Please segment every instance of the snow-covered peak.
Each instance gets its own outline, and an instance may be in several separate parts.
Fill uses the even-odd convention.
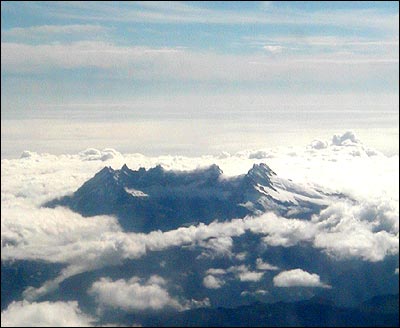
[[[248,172],[246,176],[256,185],[259,184],[259,185],[270,186],[271,184],[271,177],[276,174],[273,170],[269,168],[269,166],[264,163],[259,163],[261,164],[254,164],[252,168]]]

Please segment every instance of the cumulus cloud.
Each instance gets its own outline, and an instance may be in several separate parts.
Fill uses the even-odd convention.
[[[396,215],[396,208],[382,206],[376,207],[370,203],[354,204],[344,201],[331,205],[320,213],[319,215],[312,218],[318,227],[318,232],[315,236],[313,242],[315,247],[324,249],[329,254],[339,258],[350,258],[355,257],[374,262],[382,260],[388,255],[398,254],[399,250],[398,237],[398,209]]]
[[[351,145],[359,143],[359,141],[356,137],[354,133],[352,131],[348,131],[341,135],[334,135],[332,138],[332,144],[338,146],[342,146]]]
[[[127,311],[136,310],[144,310],[148,309],[155,310],[159,310],[168,307],[180,310],[185,309],[177,300],[171,297],[165,287],[165,280],[157,276],[153,276],[143,283],[137,276],[132,278],[127,281],[123,279],[113,281],[109,278],[102,278],[94,283],[90,289],[89,293],[94,296],[97,302],[102,306],[117,308]]]
[[[330,286],[321,282],[319,275],[309,273],[300,269],[293,269],[295,270],[284,271],[280,273],[273,278],[273,282],[275,286],[280,287],[314,287],[331,288]]]
[[[272,271],[279,270],[279,267],[275,266],[263,261],[261,258],[257,258],[256,261],[256,268],[259,270],[270,270]]]
[[[242,272],[238,273],[238,278],[239,276],[240,281],[247,281],[245,282],[251,281],[256,282],[261,280],[264,274],[265,273],[261,272],[248,271],[246,272]]]
[[[85,327],[92,326],[95,320],[80,310],[76,301],[66,302],[37,302],[30,303],[26,301],[21,301],[19,302],[12,302],[1,314],[1,326],[4,327],[54,327]]]
[[[328,147],[328,144],[326,142],[319,140],[314,140],[310,145],[311,148],[316,149],[324,149]]]
[[[111,148],[106,148],[101,151],[94,148],[89,148],[79,153],[79,157],[80,156],[82,160],[97,160],[106,161],[110,159],[112,159],[118,156],[121,156],[121,154],[115,150]]]
[[[208,288],[216,289],[221,287],[225,282],[222,278],[231,280],[232,279],[237,279],[244,282],[249,282],[251,281],[256,282],[261,280],[265,272],[261,272],[253,271],[249,270],[249,266],[243,264],[236,266],[232,266],[226,269],[217,268],[211,268],[206,271],[206,275],[207,274],[203,280],[203,284]]]
[[[208,258],[206,257],[212,258],[224,256],[232,256],[232,254],[231,250],[233,245],[233,241],[231,237],[229,236],[220,236],[222,237],[215,238],[211,238],[208,240],[203,241],[199,241],[198,246],[200,246],[205,249],[200,256],[200,258]]]
[[[221,288],[224,284],[224,281],[220,278],[218,278],[212,275],[208,275],[203,278],[203,284],[206,288],[213,289],[217,289]]]
[[[256,282],[261,280],[264,274],[264,272],[260,272],[252,271],[249,270],[248,266],[244,265],[240,265],[238,266],[232,266],[226,270],[228,271],[226,272],[230,272],[232,273],[241,281],[247,282],[252,281]]]

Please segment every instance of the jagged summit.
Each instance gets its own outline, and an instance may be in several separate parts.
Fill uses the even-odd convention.
[[[254,164],[252,168],[248,171],[247,176],[250,180],[257,184],[259,184],[265,186],[270,186],[274,183],[271,182],[271,177],[277,174],[269,168],[269,166],[263,163],[259,163],[261,164]]]
[[[43,205],[49,207],[66,206],[85,216],[91,216],[103,214],[115,215],[125,230],[148,232],[155,229],[168,230],[184,225],[202,222],[209,223],[214,220],[226,220],[243,217],[247,215],[257,215],[266,211],[273,211],[280,215],[286,214],[290,211],[294,213],[306,213],[305,218],[317,210],[321,209],[323,196],[315,191],[304,190],[285,180],[278,178],[275,173],[267,164],[256,164],[245,174],[227,179],[222,179],[222,170],[215,164],[208,167],[200,168],[190,171],[180,171],[166,170],[160,165],[148,169],[142,168],[131,170],[125,163],[119,170],[115,170],[110,167],[105,167],[88,180],[72,195],[53,200]]]
[[[102,176],[111,175],[116,171],[110,167],[112,166],[105,166],[104,168],[97,173],[96,174],[95,176]]]

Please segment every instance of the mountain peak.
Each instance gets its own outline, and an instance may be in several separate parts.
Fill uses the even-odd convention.
[[[115,170],[110,167],[112,166],[105,166],[104,168],[94,175],[100,177],[109,176],[113,176],[115,172]]]
[[[219,167],[218,165],[214,164],[212,164],[212,165],[208,167],[203,170],[204,178],[209,179],[217,179],[223,172]]]
[[[252,168],[248,172],[246,176],[254,182],[254,183],[267,186],[271,185],[271,177],[276,174],[273,170],[269,168],[269,166],[264,163],[259,163],[261,164],[254,164]]]

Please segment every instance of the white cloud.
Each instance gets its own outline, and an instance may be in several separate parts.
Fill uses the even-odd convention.
[[[103,32],[108,29],[103,26],[99,25],[83,24],[74,24],[70,25],[45,25],[26,27],[22,28],[20,27],[16,27],[4,30],[2,30],[2,36],[13,37],[19,38],[24,37],[34,38],[38,36],[48,35],[46,36],[54,35],[67,34],[91,34]]]
[[[214,276],[209,274],[203,278],[203,284],[206,288],[211,289],[217,289],[221,288],[224,284],[224,280],[223,280],[220,278],[214,277]]]
[[[89,148],[79,153],[79,157],[80,156],[82,160],[97,160],[106,161],[115,157],[121,156],[121,154],[117,151],[111,148],[106,148],[101,151],[93,148]]]
[[[240,261],[244,261],[246,258],[248,254],[245,252],[242,252],[235,254],[235,258]]]
[[[295,270],[284,271],[280,273],[273,278],[273,282],[275,286],[280,287],[315,287],[330,288],[330,286],[321,282],[319,275],[315,274],[311,274],[307,272],[300,269],[293,269]]]
[[[229,9],[211,9],[191,4],[172,2],[165,4],[158,2],[125,3],[122,9],[111,3],[93,3],[86,5],[71,3],[50,9],[44,5],[38,4],[33,5],[31,10],[38,10],[43,15],[48,15],[63,18],[91,21],[126,22],[167,23],[233,24],[275,24],[331,26],[365,27],[383,30],[396,31],[398,19],[398,13],[387,13],[372,9],[352,9],[320,10],[308,11],[286,7],[272,6],[268,3],[260,5],[266,10],[243,10],[237,11]]]
[[[226,270],[219,268],[211,268],[206,271],[206,274],[211,275],[222,275],[226,274]]]
[[[211,238],[207,240],[198,242],[198,245],[205,249],[200,256],[201,258],[206,257],[210,257],[212,258],[226,256],[232,256],[231,250],[233,245],[233,241],[231,237],[229,236],[220,236],[222,237],[215,238]]]
[[[315,247],[324,249],[329,254],[339,258],[350,258],[354,257],[361,258],[368,261],[381,261],[388,255],[398,254],[399,250],[398,237],[398,206],[396,211],[396,205],[382,206],[383,204],[375,207],[372,201],[367,203],[363,203],[359,205],[350,204],[347,202],[341,202],[331,205],[321,212],[320,216],[314,216],[313,221],[318,222],[319,231],[315,236],[314,243]]]
[[[396,268],[395,270],[395,274],[399,275],[399,268]]]
[[[382,59],[390,53],[393,58],[398,58],[396,50],[399,44],[398,37],[393,33],[382,37],[376,38],[357,37],[359,38],[335,35],[329,36],[315,36],[311,35],[297,36],[279,36],[275,37],[266,35],[255,35],[244,36],[242,39],[242,45],[249,45],[256,48],[263,46],[267,51],[270,45],[273,47],[277,46],[287,50],[291,52],[296,53],[307,51],[307,53],[319,53],[323,52],[326,54],[339,53],[351,55],[358,53],[368,53],[380,56]]]
[[[261,280],[264,274],[265,273],[261,272],[247,271],[249,272],[244,272],[238,273],[238,278],[239,276],[240,281],[244,281],[246,282],[251,281],[256,282]]]
[[[260,258],[257,258],[256,261],[256,268],[259,270],[268,270],[273,271],[278,270],[280,269],[276,266],[270,264],[266,262],[262,262],[264,261]]]
[[[301,243],[318,248],[337,259],[358,258],[368,261],[380,261],[389,255],[398,254],[398,155],[390,158],[378,153],[372,156],[368,155],[367,148],[358,142],[346,147],[331,145],[323,149],[296,149],[296,156],[289,155],[288,149],[269,149],[267,153],[273,156],[266,161],[279,175],[304,185],[318,186],[322,190],[334,190],[348,193],[355,201],[337,201],[329,206],[310,221],[284,218],[268,213],[254,217],[181,228],[167,232],[155,231],[148,234],[123,233],[115,218],[104,216],[85,218],[64,208],[48,209],[38,207],[45,201],[74,191],[95,173],[107,164],[119,169],[124,163],[135,170],[141,166],[150,167],[161,164],[168,169],[191,169],[216,163],[224,170],[227,176],[245,173],[254,162],[260,163],[266,159],[249,159],[250,150],[231,155],[194,157],[172,156],[147,157],[140,154],[121,154],[113,150],[92,150],[75,155],[55,155],[26,152],[22,159],[2,160],[2,213],[1,218],[2,260],[28,259],[68,264],[59,277],[49,281],[40,287],[27,289],[24,295],[27,299],[32,300],[56,288],[60,282],[78,273],[120,263],[125,259],[135,259],[143,256],[148,252],[189,245],[202,248],[211,254],[230,254],[234,237],[243,235],[246,231],[261,235],[264,242],[271,246],[281,246],[290,247]],[[239,279],[261,279],[262,272],[247,274],[250,270],[243,266],[243,270],[229,271]],[[222,269],[205,273],[213,276],[224,275]],[[264,262],[256,262],[260,271],[268,268]],[[354,155],[354,150],[360,151],[361,156]]]
[[[328,147],[326,146],[328,146],[326,142],[319,140],[314,140],[310,145],[311,148],[316,149],[324,149]]]
[[[153,310],[159,310],[168,307],[180,310],[184,309],[182,305],[175,299],[171,297],[166,289],[164,288],[165,282],[162,278],[153,276],[142,284],[141,281],[138,277],[134,277],[127,281],[122,279],[114,281],[108,278],[103,278],[93,283],[89,293],[95,296],[97,302],[102,306],[117,308],[127,311],[152,309]]]
[[[284,48],[284,47],[277,45],[267,45],[263,46],[263,48],[264,49],[269,52],[274,54],[281,53]]]
[[[240,265],[238,266],[231,266],[231,267],[227,269],[227,272],[233,273],[240,281],[248,282],[249,281],[259,281],[263,278],[264,272],[260,272],[252,271],[249,270],[248,266],[244,265]]]
[[[37,302],[30,303],[26,301],[22,301],[18,302],[12,302],[1,314],[1,326],[4,327],[61,327],[83,327],[92,326],[94,319],[84,313],[80,310],[76,301],[66,302]]]
[[[267,294],[268,294],[268,292],[267,290],[259,289],[258,290],[251,292],[253,291],[244,290],[246,291],[241,292],[240,296],[244,297],[247,296],[251,296],[255,297],[259,296],[263,296]]]
[[[343,134],[344,135],[334,135],[332,139],[332,144],[338,146],[342,146],[351,145],[359,143],[359,141],[356,137],[354,133],[350,131],[348,131]]]
[[[398,57],[389,55],[379,56],[364,54],[345,55],[341,53],[302,55],[294,54],[286,56],[267,56],[259,54],[250,55],[220,54],[209,51],[200,52],[181,48],[159,48],[143,46],[123,46],[101,41],[78,41],[70,43],[33,45],[13,42],[1,42],[1,66],[2,72],[22,73],[27,72],[40,73],[62,69],[96,68],[99,74],[112,74],[114,78],[145,80],[177,81],[181,80],[198,81],[275,81],[284,77],[290,78],[293,83],[316,83],[329,80],[330,84],[345,81],[352,82],[363,82],[387,75],[387,79],[393,76],[393,68],[398,62]],[[281,50],[278,46],[268,46],[267,50],[274,52]]]

